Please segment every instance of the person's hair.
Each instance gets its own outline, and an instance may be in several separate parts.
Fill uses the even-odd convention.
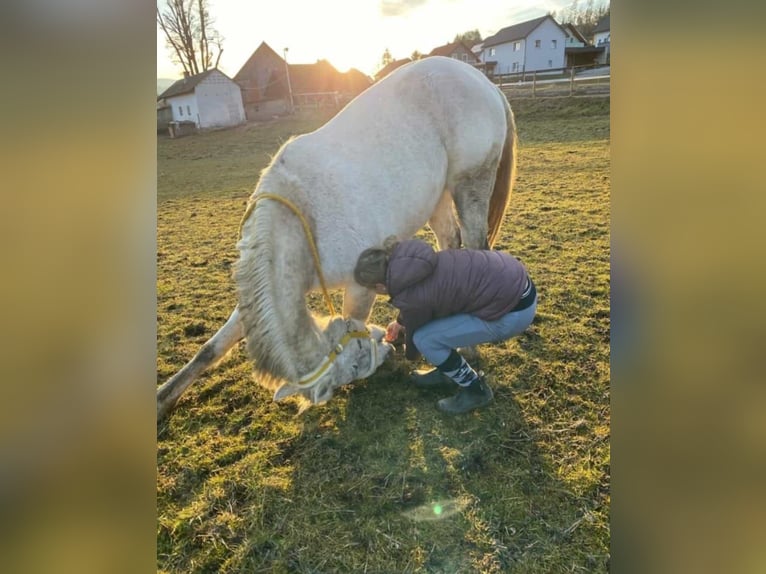
[[[384,241],[383,248],[369,248],[362,252],[357,261],[354,271],[354,278],[356,282],[365,287],[372,288],[379,284],[386,284],[386,276],[389,257],[394,248],[398,243],[398,239],[394,236],[390,236]]]

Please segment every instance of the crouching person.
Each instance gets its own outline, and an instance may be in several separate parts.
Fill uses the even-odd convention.
[[[477,373],[458,352],[458,348],[505,340],[521,334],[533,321],[537,305],[536,289],[523,264],[508,253],[490,250],[452,249],[435,252],[429,244],[419,240],[397,241],[395,237],[389,237],[382,248],[369,248],[359,256],[354,273],[356,282],[381,294],[389,294],[391,303],[400,311],[397,319],[388,326],[386,340],[393,341],[404,331],[407,359],[414,360],[421,355],[436,368],[425,373],[413,372],[410,377],[418,387],[427,388],[449,383],[458,385],[458,394],[438,401],[438,409],[451,414],[464,413],[487,405],[494,399],[483,373]]]

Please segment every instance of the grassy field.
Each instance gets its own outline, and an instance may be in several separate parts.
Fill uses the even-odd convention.
[[[169,418],[158,425],[157,524],[157,565],[160,572],[394,573],[415,572],[518,572],[522,573],[607,572],[609,557],[610,457],[609,284],[610,156],[608,99],[555,99],[514,102],[520,139],[517,181],[498,245],[523,259],[539,289],[538,317],[523,336],[505,343],[481,346],[481,368],[487,372],[497,400],[486,409],[460,417],[443,416],[434,405],[440,393],[419,391],[406,384],[406,374],[413,365],[396,356],[368,379],[340,389],[328,404],[301,412],[295,402],[274,403],[254,381],[242,347],[191,387]],[[158,385],[178,370],[223,323],[236,303],[231,271],[239,222],[247,199],[270,155],[291,135],[316,129],[328,118],[316,116],[253,125],[176,140],[158,139],[158,283],[157,287]],[[372,320],[384,325],[394,316],[393,310],[379,297]],[[319,296],[308,297],[317,313],[327,313]]]

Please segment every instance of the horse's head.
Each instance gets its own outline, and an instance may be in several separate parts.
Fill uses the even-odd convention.
[[[354,319],[335,318],[329,322],[323,333],[330,345],[330,352],[312,373],[307,374],[298,384],[287,383],[281,386],[274,395],[274,400],[278,401],[294,394],[300,393],[314,404],[324,403],[331,398],[335,388],[369,376],[381,365],[393,348],[383,340],[386,330],[374,325],[367,325]]]

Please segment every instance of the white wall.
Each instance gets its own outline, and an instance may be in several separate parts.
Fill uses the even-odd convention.
[[[237,125],[245,122],[245,115],[240,86],[216,70],[212,72],[196,87],[195,92],[199,113],[199,128],[223,127]]]
[[[545,70],[565,67],[566,63],[565,55],[566,35],[562,29],[550,19],[546,19],[534,30],[527,36],[526,65],[526,71]],[[540,47],[535,47],[536,41],[540,43]],[[557,42],[554,48],[552,42]]]
[[[525,44],[525,40],[519,40],[519,49],[514,51],[514,42],[492,46],[482,50],[482,61],[497,61],[494,73],[496,75],[508,74],[522,71],[524,63]],[[495,53],[491,54],[494,49]]]
[[[185,94],[173,97],[167,99],[168,104],[172,106],[173,121],[193,121],[198,124],[198,112],[196,99],[193,93],[189,94]]]
[[[607,32],[601,32],[594,35],[594,45],[598,46],[600,42],[606,41],[610,40],[610,31],[605,31]]]
[[[603,64],[607,63],[609,57],[610,47],[610,30],[605,32],[601,32],[594,35],[594,45],[606,47],[605,48],[604,52],[600,54],[596,61],[599,63]]]

